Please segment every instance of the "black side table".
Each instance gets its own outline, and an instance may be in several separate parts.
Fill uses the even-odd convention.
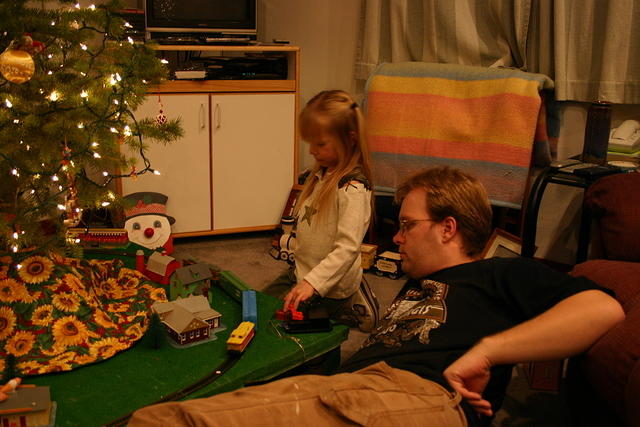
[[[548,167],[543,170],[533,183],[528,198],[524,220],[522,239],[522,250],[521,255],[525,257],[533,257],[535,249],[538,217],[540,205],[546,188],[549,183],[557,184],[586,189],[604,175],[594,176],[589,176],[576,174],[570,169]],[[584,204],[581,211],[578,239],[578,244],[576,256],[576,263],[586,261],[589,247],[591,222],[590,213]],[[618,169],[612,168],[610,173],[618,173],[623,171]]]

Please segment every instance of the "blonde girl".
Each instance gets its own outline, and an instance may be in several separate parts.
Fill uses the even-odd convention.
[[[360,246],[370,224],[372,208],[372,185],[370,160],[366,142],[363,115],[361,109],[348,93],[340,90],[322,91],[312,98],[301,112],[299,121],[301,138],[309,144],[309,151],[316,161],[308,176],[294,212],[296,218],[295,283],[285,297],[284,308],[297,308],[299,304],[315,296],[326,307],[333,318],[365,331],[371,330],[378,321],[378,305],[375,297],[364,280],[361,265]]]

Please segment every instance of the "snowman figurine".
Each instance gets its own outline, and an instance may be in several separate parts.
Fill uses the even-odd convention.
[[[164,253],[168,255],[173,252],[173,239],[171,235],[171,225],[175,222],[174,218],[166,215],[166,204],[168,197],[160,193],[150,192],[139,192],[124,196],[125,206],[125,222],[124,227],[127,232],[129,241],[152,250],[160,249]]]

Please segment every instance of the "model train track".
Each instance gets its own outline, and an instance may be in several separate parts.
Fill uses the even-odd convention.
[[[171,393],[156,401],[150,404],[151,405],[173,401],[178,401],[203,388],[212,383],[221,376],[235,364],[243,353],[236,353],[230,352],[225,361],[218,366],[215,370],[193,383],[175,392]],[[133,411],[102,426],[107,427],[125,426],[133,414]]]

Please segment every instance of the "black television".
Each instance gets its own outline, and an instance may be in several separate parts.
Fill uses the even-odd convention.
[[[257,33],[256,0],[145,0],[145,27],[147,39],[160,40],[182,40],[197,39],[203,41],[227,40],[250,41],[255,40]]]

